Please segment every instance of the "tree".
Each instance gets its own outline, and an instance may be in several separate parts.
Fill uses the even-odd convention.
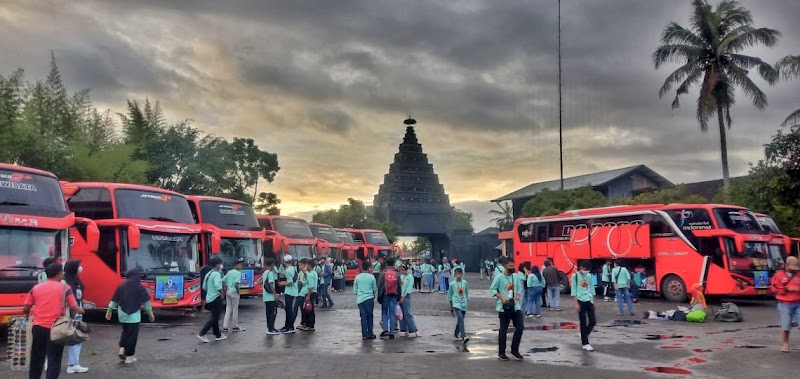
[[[602,193],[593,190],[591,186],[588,186],[577,189],[571,190],[550,190],[545,188],[524,204],[521,217],[534,217],[558,214],[570,210],[600,207],[608,205],[608,201]]]
[[[680,95],[688,93],[690,87],[699,83],[700,87],[696,115],[702,132],[707,132],[709,119],[716,113],[719,127],[724,189],[730,189],[730,179],[727,152],[726,127],[730,129],[732,122],[730,108],[735,102],[735,89],[740,88],[758,110],[763,110],[767,105],[767,96],[748,76],[749,70],[756,68],[760,76],[772,85],[778,78],[777,70],[757,57],[740,54],[743,50],[760,44],[769,47],[775,46],[780,34],[777,30],[766,28],[754,28],[751,13],[734,0],[722,0],[716,8],[704,0],[693,0],[690,27],[686,28],[673,21],[662,31],[661,44],[652,55],[656,70],[667,63],[678,63],[682,65],[668,76],[659,91],[659,98],[670,92],[674,85],[678,85],[672,105],[673,109],[678,108]]]
[[[495,216],[491,221],[496,224],[498,228],[502,231],[507,231],[512,230],[514,222],[513,209],[513,205],[509,202],[498,202],[497,205],[499,209],[493,209],[489,211],[489,214]]]
[[[472,225],[473,219],[472,213],[466,212],[459,209],[453,206],[451,206],[453,217],[453,221],[454,229],[457,230],[469,231],[471,234],[474,230]]]
[[[633,197],[622,199],[614,203],[621,205],[652,204],[669,204],[676,203],[699,204],[707,203],[707,199],[702,196],[695,194],[690,194],[685,184],[680,184],[675,187],[663,189],[652,192],[643,193]]]
[[[373,229],[381,230],[393,244],[401,227],[390,220],[379,220],[375,215],[374,208],[366,206],[362,201],[351,198],[348,198],[348,203],[340,206],[338,210],[333,209],[317,212],[312,217],[312,221],[325,224],[338,228]]]
[[[277,195],[273,193],[261,192],[256,200],[254,204],[254,209],[257,213],[271,215],[280,215],[280,210],[278,206],[281,202]]]

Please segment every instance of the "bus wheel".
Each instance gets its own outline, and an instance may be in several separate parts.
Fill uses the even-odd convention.
[[[684,302],[687,297],[687,291],[686,286],[684,282],[681,278],[676,275],[669,275],[663,279],[661,289],[662,296],[669,302]]]
[[[570,292],[569,280],[565,274],[561,272],[559,272],[559,281],[560,293],[563,294],[569,294]]]

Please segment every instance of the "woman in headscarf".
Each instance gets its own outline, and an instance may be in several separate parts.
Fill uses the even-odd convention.
[[[539,266],[534,265],[531,270],[531,272],[528,276],[527,281],[527,294],[528,298],[527,307],[527,318],[534,317],[538,318],[541,317],[542,297],[546,283],[544,278],[540,272]]]
[[[120,358],[125,360],[124,364],[131,364],[136,362],[135,352],[139,331],[139,325],[141,321],[141,310],[143,306],[148,315],[151,323],[155,320],[148,292],[141,284],[140,270],[133,268],[126,273],[126,280],[118,286],[108,306],[106,317],[107,320],[111,320],[113,310],[117,309],[118,317],[119,321],[122,326],[122,332],[119,343],[120,349],[118,355]]]
[[[64,275],[63,282],[70,286],[76,300],[78,307],[83,307],[82,298],[82,294],[84,287],[79,275],[82,271],[81,261],[76,259],[66,261],[64,268]],[[82,343],[67,347],[68,353],[68,366],[66,370],[68,374],[79,373],[84,373],[88,371],[88,368],[81,366],[79,362]],[[82,314],[76,314],[74,318],[77,320],[82,320]]]

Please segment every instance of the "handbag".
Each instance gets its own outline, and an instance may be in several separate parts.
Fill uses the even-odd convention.
[[[50,338],[51,342],[64,346],[71,346],[79,344],[88,340],[90,331],[86,323],[82,321],[72,319],[68,315],[64,314],[56,319],[51,328],[50,333]],[[62,298],[62,304],[65,309],[65,314],[67,309],[66,296],[67,286],[63,283]]]
[[[313,304],[310,300],[306,300],[304,304],[304,310],[308,312],[312,311],[313,309]]]

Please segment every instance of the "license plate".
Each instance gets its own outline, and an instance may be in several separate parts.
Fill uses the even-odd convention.
[[[247,294],[249,294],[249,289],[240,289],[239,292],[240,295]]]
[[[177,304],[178,302],[178,298],[176,297],[169,297],[162,300],[162,304],[166,305],[173,304]]]
[[[759,289],[758,291],[757,289],[757,294],[762,295],[766,295],[768,294],[768,290],[764,289]]]
[[[18,317],[22,317],[24,315],[3,315],[2,318],[2,324],[7,324],[11,322],[14,319]]]

